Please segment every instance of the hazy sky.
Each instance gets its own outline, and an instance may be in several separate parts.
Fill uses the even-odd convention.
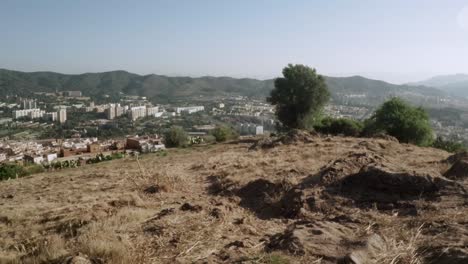
[[[0,0],[0,67],[25,71],[54,71],[66,73],[98,72],[120,69],[141,74],[155,73],[160,74],[197,76],[206,75],[265,78],[277,77],[286,63],[301,63],[317,68],[320,73],[333,76],[362,75],[398,83],[417,80],[431,75],[468,72],[468,0],[315,0],[185,0],[110,1],[98,0]]]

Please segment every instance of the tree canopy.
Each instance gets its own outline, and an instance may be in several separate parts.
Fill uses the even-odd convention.
[[[384,131],[390,135],[396,137],[400,142],[416,144],[422,146],[429,146],[433,141],[433,132],[429,122],[429,117],[425,110],[420,107],[413,107],[399,98],[394,98],[384,103],[375,113],[373,117],[375,121],[375,127],[380,130]]]
[[[172,147],[184,147],[187,145],[188,141],[188,136],[187,134],[182,127],[178,126],[172,126],[164,135],[164,142],[166,146],[167,147],[171,148]]]
[[[290,64],[283,69],[283,77],[277,78],[274,83],[275,86],[267,100],[267,101],[276,106],[276,114],[278,119],[285,128],[297,128],[302,129],[312,127],[313,121],[321,111],[329,99],[330,95],[324,77],[316,73],[316,70],[304,65],[294,65]]]

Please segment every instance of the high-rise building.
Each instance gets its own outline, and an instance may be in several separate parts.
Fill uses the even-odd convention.
[[[146,108],[146,115],[149,116],[153,116],[157,113],[159,112],[159,107],[155,106],[157,107],[150,107],[152,106]]]
[[[114,104],[109,104],[108,108],[105,111],[107,118],[107,119],[111,120],[115,118],[116,116],[116,105]]]
[[[49,112],[44,114],[44,118],[45,118],[53,122],[57,121],[57,112]]]
[[[144,106],[137,106],[139,107],[134,107],[130,108],[129,113],[130,118],[133,120],[137,120],[139,118],[145,117],[146,115],[146,107]]]
[[[66,122],[67,118],[67,112],[66,108],[62,108],[57,112],[58,121],[62,124]]]
[[[115,109],[115,113],[116,117],[118,117],[122,116],[125,112],[125,108],[121,106],[118,104]]]
[[[37,107],[37,105],[36,100],[30,99],[26,99],[22,101],[22,108],[25,109],[36,109]]]
[[[23,117],[28,117],[32,119],[40,118],[44,116],[45,111],[41,110],[36,108],[37,109],[29,109],[19,110],[13,111],[13,118],[16,119]]]

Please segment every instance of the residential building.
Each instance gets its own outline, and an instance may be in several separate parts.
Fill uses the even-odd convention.
[[[191,106],[189,107],[179,107],[175,108],[175,110],[177,114],[181,114],[182,112],[190,114],[201,111],[204,111],[204,106]]]
[[[65,96],[72,97],[80,97],[82,96],[82,92],[80,91],[66,91],[64,92]]]
[[[94,142],[90,144],[87,147],[88,152],[91,153],[100,153],[101,151],[101,146],[98,142]]]
[[[7,154],[5,153],[0,153],[0,163],[6,160],[7,158]]]
[[[129,113],[131,119],[133,120],[137,120],[139,118],[145,117],[146,115],[146,107],[144,106],[137,106],[139,107],[134,107],[130,108]]]
[[[24,161],[27,163],[40,164],[44,162],[44,160],[43,156],[37,155],[25,155],[24,157]]]
[[[159,107],[155,106],[156,107],[147,107],[146,110],[146,115],[149,116],[155,116],[157,112],[158,114],[159,110]]]
[[[130,149],[137,150],[143,153],[154,152],[159,151],[157,150],[165,149],[165,145],[162,143],[162,139],[158,137],[153,137],[145,136],[143,137],[133,137],[127,138],[126,147],[126,149]]]
[[[56,113],[58,112],[49,112],[44,114],[44,118],[48,119],[48,120],[53,122],[57,121],[58,114]]]
[[[67,118],[67,110],[64,108],[61,109],[60,108],[57,114],[58,119],[59,123],[63,124],[64,123],[66,122]]]
[[[50,154],[45,154],[44,157],[44,161],[48,162],[49,163],[57,159],[58,157],[59,156],[55,153],[48,153]]]
[[[46,112],[42,110],[35,108],[37,109],[31,109],[17,110],[13,111],[13,118],[16,119],[23,117],[28,117],[32,119],[41,118],[45,113]]]
[[[37,107],[37,105],[36,100],[32,99],[26,99],[21,102],[23,110],[24,109],[36,109]]]
[[[111,120],[115,118],[116,116],[116,108],[115,104],[111,104],[108,106],[110,107],[105,110],[105,111],[107,118],[107,119]]]

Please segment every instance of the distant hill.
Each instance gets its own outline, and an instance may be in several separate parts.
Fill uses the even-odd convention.
[[[432,87],[437,88],[448,93],[453,95],[458,96],[468,97],[468,74],[456,74],[452,75],[448,75],[438,76],[422,81],[408,84],[414,86],[420,85]]]
[[[26,96],[36,92],[48,92],[72,90],[81,90],[85,96],[98,97],[105,94],[116,95],[121,92],[127,94],[145,96],[156,102],[191,98],[229,96],[241,95],[256,98],[266,98],[273,87],[274,80],[239,79],[228,77],[171,77],[153,74],[149,75],[139,75],[123,71],[115,71],[99,73],[89,73],[73,75],[50,72],[34,72],[30,73],[0,69],[0,96],[16,94]],[[441,96],[446,95],[441,91],[433,88],[423,87],[416,87],[405,85],[396,85],[380,81],[369,79],[359,76],[351,77],[325,77],[332,95],[336,98],[348,95],[359,94],[365,94],[372,98],[385,98],[389,96],[404,96],[408,97]]]

